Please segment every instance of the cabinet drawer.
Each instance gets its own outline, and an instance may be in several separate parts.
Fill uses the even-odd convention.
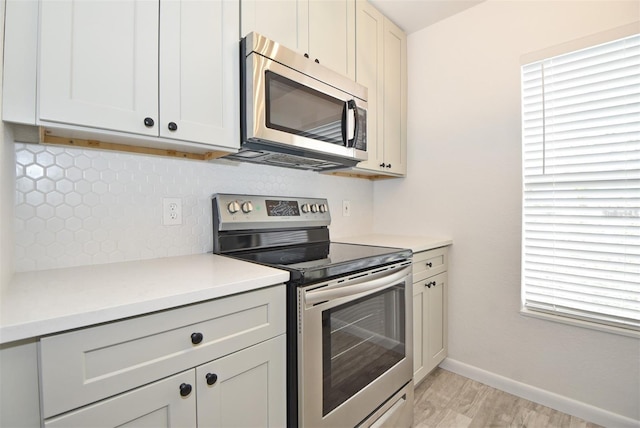
[[[443,247],[416,253],[413,256],[413,282],[420,281],[431,276],[441,273],[447,270],[447,259],[448,247]]]
[[[43,338],[40,343],[41,376],[43,417],[47,418],[139,386],[198,365],[247,347],[285,332],[285,287],[281,285],[219,299]]]

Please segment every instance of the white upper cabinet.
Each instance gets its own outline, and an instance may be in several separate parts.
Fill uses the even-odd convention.
[[[324,65],[355,80],[355,0],[309,0],[309,9],[308,38],[309,42],[308,51],[310,57]]]
[[[406,113],[407,97],[406,34],[365,0],[358,0],[356,11],[357,32],[356,39],[356,81],[368,87],[368,117],[367,144],[368,160],[359,164],[354,170],[371,175],[405,176],[406,172]]]
[[[239,67],[238,60],[239,0],[192,1],[188,0],[127,0],[119,1],[97,0],[41,1],[38,115],[40,123],[66,124],[95,129],[158,137],[165,139],[225,147],[232,149],[239,147]]]
[[[384,28],[384,16],[366,1],[359,2],[356,15],[357,41],[356,70],[356,81],[368,88],[367,113],[367,148],[368,160],[357,164],[359,168],[374,170],[380,170],[380,165],[384,162],[383,137],[384,127],[381,119],[382,115],[381,107],[384,88],[384,64],[382,60]]]
[[[42,1],[41,9],[39,116],[41,120],[149,135],[157,135],[157,126],[145,126],[145,118],[158,122],[158,25],[159,13],[157,3],[146,0],[131,1]]]
[[[257,32],[289,48],[308,55],[310,59],[318,62],[355,80],[355,0],[241,0],[242,17],[241,32],[243,36],[253,31]]]
[[[242,37],[254,31],[293,50],[303,53],[308,52],[308,0],[241,0],[241,31]]]
[[[239,19],[239,5],[237,0],[196,1],[160,0],[160,95],[160,111],[159,118],[160,136],[164,137],[237,148],[239,144],[239,41],[238,37]]]
[[[406,113],[407,103],[406,36],[403,31],[387,19],[384,28],[384,76],[383,115],[384,131],[383,135],[384,141],[384,157],[385,167],[391,174],[406,175],[406,134],[407,124]]]

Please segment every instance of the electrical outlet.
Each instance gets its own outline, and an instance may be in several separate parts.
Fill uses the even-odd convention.
[[[347,217],[350,216],[351,210],[350,200],[343,200],[343,208],[342,210],[343,216]]]
[[[163,198],[163,225],[178,225],[182,224],[182,202],[180,198]]]

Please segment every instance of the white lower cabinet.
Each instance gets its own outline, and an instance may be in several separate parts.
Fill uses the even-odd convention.
[[[286,384],[285,297],[284,286],[280,285],[152,314],[45,337],[40,340],[41,405],[45,427],[175,427],[280,427],[286,425]]]
[[[414,254],[413,265],[413,288],[414,344],[413,348],[414,368],[414,384],[418,383],[447,356],[447,272],[447,246]]]
[[[195,381],[195,371],[190,370],[115,397],[46,421],[43,425],[47,428],[83,428],[92,426],[111,427],[160,427],[196,426],[196,403],[193,392],[183,398],[180,393],[180,385],[193,385]]]
[[[278,337],[196,368],[197,416],[198,427],[282,427],[286,426],[285,401],[285,378],[286,374],[285,343],[285,335]]]
[[[285,411],[283,394],[285,386],[285,335],[267,341],[195,368],[72,412],[45,421],[45,428],[84,428],[90,426],[113,427],[233,427],[285,427]]]

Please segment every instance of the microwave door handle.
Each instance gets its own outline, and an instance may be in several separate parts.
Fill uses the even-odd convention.
[[[347,285],[343,287],[326,290],[317,290],[305,292],[304,299],[307,306],[312,306],[318,303],[329,301],[362,293],[371,291],[375,291],[384,289],[394,285],[400,280],[407,276],[407,270],[403,269],[397,272],[375,279],[351,285]]]
[[[347,116],[348,118],[349,103],[345,102],[343,106],[342,117],[341,126],[342,140],[345,147],[348,147],[348,141],[347,137],[348,133],[348,121]]]
[[[347,104],[347,110],[353,112],[353,132],[350,134],[351,136],[350,140],[345,138],[346,142],[346,147],[350,148],[355,146],[356,138],[358,130],[358,118],[357,107],[354,99],[347,101],[346,106]]]

